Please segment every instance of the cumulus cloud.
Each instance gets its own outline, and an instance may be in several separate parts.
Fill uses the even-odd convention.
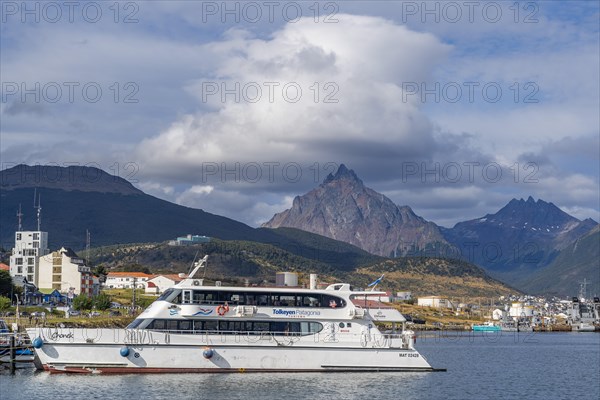
[[[430,34],[413,32],[404,27],[380,18],[340,15],[338,24],[316,24],[308,18],[286,26],[267,39],[260,39],[238,32],[208,47],[222,62],[211,75],[190,83],[188,91],[195,94],[199,100],[209,101],[214,111],[185,116],[159,135],[143,141],[138,148],[139,158],[144,160],[144,167],[160,174],[170,169],[194,171],[205,162],[299,161],[326,162],[339,153],[342,158],[367,152],[369,156],[396,158],[405,155],[427,155],[435,145],[432,125],[415,103],[403,98],[401,81],[427,79],[433,67],[445,58],[451,48]],[[236,86],[253,88],[253,93],[236,99],[234,94],[221,97],[222,87],[235,91]],[[206,88],[214,82],[219,93],[207,97]],[[251,101],[258,92],[257,86],[263,94],[256,102]],[[273,97],[269,96],[269,84],[273,86]]]
[[[513,197],[537,196],[583,216],[598,217],[598,111],[599,70],[597,25],[598,5],[590,1],[583,8],[556,3],[535,3],[537,23],[514,22],[513,3],[501,3],[503,19],[493,24],[481,17],[482,3],[471,23],[463,6],[463,17],[459,22],[436,21],[433,15],[406,14],[403,4],[391,2],[341,2],[335,24],[315,23],[309,3],[302,3],[304,19],[290,24],[283,20],[235,23],[216,14],[205,21],[202,2],[148,2],[140,7],[139,24],[115,24],[110,17],[97,24],[22,24],[14,19],[3,25],[1,65],[5,82],[98,82],[104,90],[103,100],[92,104],[83,101],[29,104],[13,96],[1,105],[2,125],[0,154],[4,162],[94,164],[110,172],[131,162],[138,167],[134,177],[142,190],[162,198],[257,225],[290,205],[292,197],[310,190],[342,162],[355,170],[367,185],[388,195],[395,203],[411,205],[420,215],[446,226],[495,211]],[[502,102],[486,103],[478,90],[475,102],[432,101],[403,91],[403,82],[431,84],[464,81],[497,82],[504,90]],[[133,81],[139,86],[138,103],[113,102],[111,84]],[[520,82],[520,101],[528,92],[522,85],[530,80],[538,84],[537,103],[514,102],[511,84]],[[497,182],[482,174],[482,166],[500,164],[504,176]],[[443,175],[445,166],[460,165],[463,178],[457,181]],[[529,162],[537,164],[535,183],[523,183]],[[292,84],[284,94],[292,98],[298,86],[303,92],[295,102],[283,98],[284,84]],[[479,163],[473,180],[469,180],[467,163]],[[222,99],[223,88],[238,91],[239,102],[231,92]],[[515,179],[514,166],[520,168],[519,179]],[[411,2],[411,6],[425,7],[425,3]],[[417,170],[407,174],[406,165]]]

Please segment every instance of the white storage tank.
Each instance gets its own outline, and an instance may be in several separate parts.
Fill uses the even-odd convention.
[[[527,317],[532,317],[534,314],[534,310],[533,306],[522,304],[524,303],[518,302],[514,302],[516,303],[512,303],[512,305],[509,310],[509,315],[514,318]]]
[[[312,291],[313,290],[317,289],[317,274],[310,274],[309,279],[309,287]]]
[[[291,286],[293,287],[298,286],[298,276],[296,273],[290,272],[277,272],[276,275],[276,286]]]

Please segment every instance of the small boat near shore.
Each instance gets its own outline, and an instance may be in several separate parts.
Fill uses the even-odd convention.
[[[15,349],[15,362],[20,363],[30,363],[34,361],[35,355],[33,349],[29,347],[24,347],[22,348]],[[10,348],[0,348],[0,363],[10,363]]]
[[[11,363],[11,340],[14,336],[13,346],[14,345],[14,360],[17,364],[33,362],[35,355],[30,342],[20,334],[16,334],[9,331],[8,327],[4,321],[0,320],[0,363]]]
[[[497,332],[501,331],[501,327],[497,325],[496,325],[490,321],[486,322],[487,323],[472,326],[472,331],[477,332]]]

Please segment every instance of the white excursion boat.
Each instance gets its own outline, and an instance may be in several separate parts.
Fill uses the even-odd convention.
[[[579,321],[577,322],[572,324],[572,331],[575,332],[594,332],[595,330],[595,326],[590,322]]]
[[[242,287],[204,286],[202,279],[193,278],[206,261],[205,256],[188,277],[165,292],[125,329],[32,328],[27,330],[39,358],[38,367],[52,372],[113,373],[250,372],[332,371],[436,371],[414,347],[415,334],[404,326],[405,318],[395,309],[367,299],[383,292],[367,291],[353,291],[348,284],[334,284],[323,290],[283,287]],[[392,333],[382,333],[374,322],[392,322]],[[396,324],[401,324],[402,330],[396,333]]]

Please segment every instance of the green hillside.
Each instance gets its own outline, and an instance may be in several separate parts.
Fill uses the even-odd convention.
[[[327,264],[338,270],[347,271],[353,270],[355,267],[384,260],[385,258],[371,254],[355,246],[348,243],[335,240],[316,234],[293,228],[277,228],[275,229],[263,228],[256,229],[265,236],[276,238],[274,242],[265,242],[281,248],[299,256]]]
[[[253,283],[260,283],[264,280],[273,281],[276,272],[285,271],[297,272],[301,274],[316,273],[326,276],[344,276],[344,272],[335,269],[332,265],[316,260],[299,256],[272,245],[246,241],[226,241],[214,239],[210,242],[191,246],[170,246],[164,243],[152,243],[121,245],[98,248],[90,250],[90,261],[95,265],[101,265],[110,270],[116,271],[126,269],[147,269],[153,273],[188,273],[195,257],[201,257],[208,254],[209,258],[208,266],[204,272],[209,279],[236,282],[248,279]]]
[[[210,243],[206,243],[192,246],[170,246],[163,243],[154,243],[113,246],[99,248],[91,250],[91,259],[94,265],[101,264],[109,270],[140,269],[146,268],[153,273],[188,272],[194,257],[209,254],[208,266],[204,272],[206,279],[238,284],[243,284],[247,281],[251,284],[274,283],[276,272],[287,271],[297,272],[301,283],[307,284],[309,273],[317,273],[321,282],[347,282],[359,287],[365,287],[383,273],[387,274],[378,289],[395,291],[408,290],[417,295],[437,295],[475,297],[486,297],[515,293],[516,291],[489,277],[480,268],[466,262],[424,257],[400,258],[389,260],[382,259],[353,268],[339,269],[332,265],[321,260],[310,259],[293,254],[273,245],[246,241],[229,241],[215,240]]]
[[[406,257],[387,260],[367,267],[357,269],[354,275],[356,281],[363,285],[385,274],[386,286],[393,291],[410,291],[417,296],[440,295],[451,297],[495,297],[512,293],[520,293],[517,289],[512,288],[497,280],[490,277],[479,267],[464,261],[440,258],[414,257]]]

